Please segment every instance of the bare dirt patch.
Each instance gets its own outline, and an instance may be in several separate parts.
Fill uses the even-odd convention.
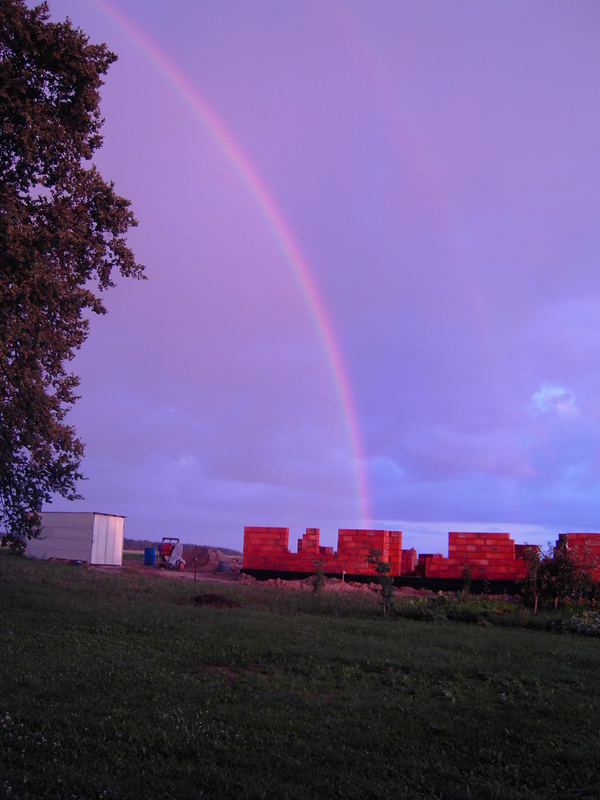
[[[240,558],[226,553],[219,549],[210,547],[189,545],[184,547],[182,557],[186,564],[185,571],[191,571],[196,570],[199,572],[216,572],[220,570],[224,572],[239,572],[241,562]]]
[[[367,582],[344,580],[325,577],[321,588],[322,592],[371,594],[380,592],[380,584],[375,580]],[[301,579],[288,580],[281,578],[273,578],[263,581],[258,581],[250,576],[242,574],[240,581],[255,583],[269,587],[275,587],[279,589],[313,591],[315,578],[311,576]],[[394,596],[432,596],[436,593],[427,589],[418,589],[411,587],[399,587],[394,589]]]
[[[172,570],[161,568],[156,564],[148,567],[140,561],[126,561],[123,566],[106,567],[93,565],[93,569],[124,572],[128,574],[146,575],[174,580],[198,580],[204,583],[209,582],[230,584],[235,583],[276,588],[285,591],[313,591],[315,577],[313,575],[300,579],[271,578],[263,581],[240,571],[238,557],[227,554],[216,548],[200,546],[191,546],[183,550],[186,563],[186,570]],[[325,577],[321,591],[326,592],[364,594],[371,594],[380,592],[380,586],[376,581],[364,582]],[[431,597],[438,593],[428,589],[405,586],[394,588],[394,597]],[[223,563],[230,565],[225,571],[221,571]]]
[[[207,665],[204,667],[204,671],[209,673],[218,675],[222,677],[227,684],[231,684],[239,678],[239,674],[228,667],[215,665]]]

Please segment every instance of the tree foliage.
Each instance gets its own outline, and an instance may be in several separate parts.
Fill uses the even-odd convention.
[[[540,604],[557,608],[560,603],[568,603],[572,601],[581,601],[593,597],[597,591],[597,586],[593,578],[593,573],[597,566],[596,561],[586,548],[569,549],[566,539],[560,537],[555,547],[548,543],[545,549],[532,545],[525,553],[528,569],[526,577],[523,582],[523,593],[531,601],[536,615]]]
[[[388,617],[392,607],[394,583],[393,577],[389,575],[391,568],[391,563],[382,560],[381,552],[375,548],[368,553],[368,562],[374,564],[381,589],[382,607],[384,617]]]
[[[78,378],[65,368],[88,335],[88,313],[106,313],[99,292],[114,285],[113,274],[143,278],[143,267],[136,262],[124,236],[136,222],[128,201],[115,193],[113,183],[106,183],[90,159],[102,143],[99,104],[102,79],[116,57],[104,44],[92,45],[85,34],[67,22],[51,23],[46,2],[30,10],[22,0],[0,0],[0,523],[6,530],[5,539],[20,544],[39,530],[39,510],[55,493],[74,500],[84,446],[64,417],[77,398]]]
[[[315,574],[313,584],[313,593],[318,596],[321,592],[325,583],[325,576],[323,570],[323,562],[319,559],[312,561],[315,568]]]

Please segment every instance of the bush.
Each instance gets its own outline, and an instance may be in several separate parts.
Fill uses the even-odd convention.
[[[600,612],[589,610],[573,616],[569,619],[563,621],[563,629],[572,632],[585,635],[600,637]]]

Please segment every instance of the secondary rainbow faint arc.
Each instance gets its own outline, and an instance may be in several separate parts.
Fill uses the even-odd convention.
[[[127,35],[166,79],[202,123],[235,168],[265,218],[289,265],[305,299],[321,339],[329,362],[340,404],[342,408],[348,435],[354,459],[361,521],[363,525],[370,520],[370,504],[364,454],[357,416],[349,380],[329,315],[313,278],[311,269],[294,239],[287,223],[261,178],[238,143],[214,110],[185,76],[167,57],[160,48],[145,32],[135,25],[121,12],[112,7],[106,0],[91,0],[118,28]]]

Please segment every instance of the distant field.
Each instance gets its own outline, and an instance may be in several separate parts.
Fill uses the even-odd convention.
[[[513,612],[500,605],[452,605],[459,619],[478,619],[481,624],[449,621],[445,604],[405,601],[404,613],[425,609],[424,620],[380,617],[378,597],[372,592],[314,594],[286,587],[159,580],[126,572],[114,573],[4,556],[0,564],[0,798],[332,798],[598,799],[600,780],[600,639],[489,624]],[[192,604],[192,597],[215,592],[241,607],[223,608]]]
[[[144,561],[144,550],[123,550],[123,561]]]
[[[124,538],[124,549],[128,551],[143,552],[146,547],[156,547],[160,539],[153,541],[132,539]],[[214,550],[219,550],[225,554],[241,558],[242,553],[237,550],[225,547],[214,545],[200,545],[183,542],[184,548],[189,547],[193,547],[204,546]]]

